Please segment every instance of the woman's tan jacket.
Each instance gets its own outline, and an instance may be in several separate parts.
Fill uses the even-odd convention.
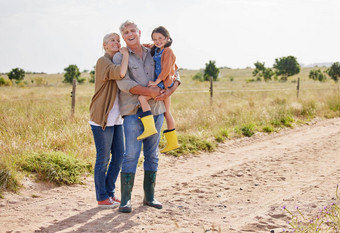
[[[95,73],[95,92],[92,98],[90,106],[90,120],[100,125],[104,131],[106,126],[109,113],[112,108],[115,101],[116,96],[118,89],[117,85],[116,80],[123,79],[120,76],[120,65],[112,64],[112,58],[109,54],[105,53],[103,57],[99,58],[96,64]]]

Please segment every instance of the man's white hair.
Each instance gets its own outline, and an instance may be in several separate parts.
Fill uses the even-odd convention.
[[[140,30],[139,29],[137,25],[131,20],[127,20],[121,24],[119,30],[120,28],[120,33],[123,34],[124,29],[129,25],[133,25],[137,30],[138,34]]]

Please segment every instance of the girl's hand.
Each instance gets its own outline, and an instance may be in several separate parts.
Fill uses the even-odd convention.
[[[148,86],[149,87],[153,86],[157,86],[157,83],[153,81],[149,81]]]

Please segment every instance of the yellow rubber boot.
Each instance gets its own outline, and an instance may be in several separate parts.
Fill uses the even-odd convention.
[[[164,153],[169,151],[172,150],[179,148],[178,140],[177,139],[176,131],[175,129],[171,131],[164,132],[165,137],[167,141],[167,145],[163,150],[162,148],[161,153]]]
[[[148,137],[158,133],[156,129],[154,120],[153,115],[148,115],[141,118],[140,118],[142,122],[144,127],[144,131],[141,135],[137,137],[137,140],[142,140]]]

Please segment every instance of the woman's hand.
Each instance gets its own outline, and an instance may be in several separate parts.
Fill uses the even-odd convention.
[[[122,55],[128,56],[129,54],[129,52],[127,48],[125,47],[121,47],[123,48],[119,48],[121,49],[119,50]]]

